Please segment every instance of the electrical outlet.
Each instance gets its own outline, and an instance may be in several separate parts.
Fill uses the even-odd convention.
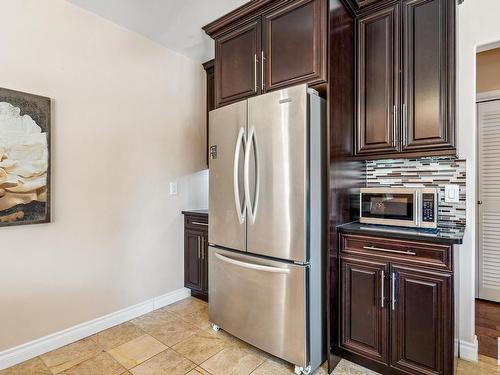
[[[170,195],[177,195],[178,191],[178,187],[177,182],[170,182],[169,187],[169,191]]]
[[[457,185],[445,185],[445,202],[450,203],[455,203],[459,202],[459,186]]]

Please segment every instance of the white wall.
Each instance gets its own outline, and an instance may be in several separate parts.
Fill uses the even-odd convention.
[[[0,86],[51,97],[53,101],[53,165],[53,223],[0,229],[0,351],[183,287],[182,209],[207,207],[207,173],[205,169],[205,77],[201,65],[62,0],[0,0]],[[169,181],[179,181],[179,196],[168,196]]]
[[[462,344],[473,346],[475,341],[474,318],[474,308],[476,261],[475,255],[476,225],[475,213],[477,200],[475,184],[476,178],[476,117],[475,106],[476,76],[476,51],[477,47],[500,41],[500,29],[498,21],[498,14],[500,14],[500,0],[466,0],[463,4],[458,7],[458,56],[458,100],[457,104],[459,125],[459,157],[467,159],[467,229],[463,246],[459,249],[461,266],[460,318],[461,322],[460,329]]]

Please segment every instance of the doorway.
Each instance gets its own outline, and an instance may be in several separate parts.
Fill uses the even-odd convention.
[[[478,52],[476,64],[477,68],[476,87],[477,109],[477,194],[478,198],[476,214],[477,220],[477,269],[476,292],[476,333],[479,344],[479,354],[485,355],[489,357],[498,358],[498,339],[500,335],[500,47]]]

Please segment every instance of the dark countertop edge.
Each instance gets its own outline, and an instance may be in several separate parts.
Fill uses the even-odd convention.
[[[208,209],[189,209],[181,211],[182,214],[195,215],[199,215],[208,216]]]
[[[463,231],[454,237],[423,235],[412,233],[390,232],[382,230],[375,230],[377,229],[369,230],[360,228],[361,225],[364,227],[372,227],[371,224],[360,224],[359,222],[352,222],[337,226],[337,231],[341,233],[352,234],[359,234],[370,235],[380,237],[426,242],[454,245],[459,245],[463,244]],[[397,228],[397,230],[405,230],[403,229]]]

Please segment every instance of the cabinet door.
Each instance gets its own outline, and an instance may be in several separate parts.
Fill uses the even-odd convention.
[[[386,297],[388,289],[386,277],[388,273],[388,264],[374,261],[366,261],[355,258],[341,258],[341,346],[353,352],[383,363],[388,363],[388,332],[389,310]]]
[[[203,291],[203,264],[201,250],[202,252],[202,244],[203,232],[194,230],[186,229],[185,232],[185,253],[184,255],[185,287],[198,291]]]
[[[261,88],[267,91],[294,85],[305,82],[317,83],[326,81],[326,24],[327,20],[326,11],[326,2],[322,0],[298,0],[263,15],[263,35],[265,59],[263,69],[265,86]]]
[[[413,268],[391,266],[391,281],[394,276],[395,283],[391,285],[395,302],[391,317],[392,342],[391,366],[412,374],[453,374],[453,311],[452,278],[451,274],[423,271]]]
[[[358,41],[357,54],[357,154],[372,154],[394,152],[399,149],[397,140],[399,136],[398,126],[399,120],[399,49],[399,3],[369,15],[360,17],[357,22]]]
[[[455,0],[405,0],[403,4],[403,65],[404,69],[403,86],[403,151],[423,151],[454,147],[454,82],[455,78],[454,57],[455,51],[454,24]]]
[[[215,52],[216,56],[215,63],[216,103],[217,107],[255,95],[260,94],[260,66],[258,61],[261,51],[261,24],[260,17],[238,28],[220,36],[215,39]]]

